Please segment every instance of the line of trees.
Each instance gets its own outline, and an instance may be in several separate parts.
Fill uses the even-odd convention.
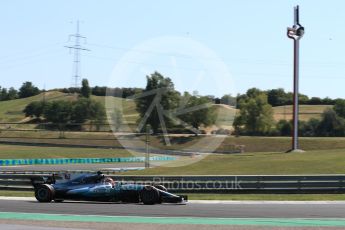
[[[329,108],[324,111],[321,116],[321,119],[312,118],[307,121],[299,121],[299,135],[304,136],[310,137],[317,136],[324,136],[328,137],[345,136],[345,100],[338,100],[333,108]],[[280,120],[276,126],[276,135],[287,136],[291,135],[293,124],[292,126],[292,121]]]
[[[275,122],[273,115],[273,111],[272,106],[269,102],[269,97],[267,92],[254,88],[247,90],[246,94],[242,95],[238,103],[238,108],[241,110],[239,114],[235,119],[234,123],[235,135],[250,135],[285,136],[291,135],[293,126],[292,121],[282,120]],[[307,121],[299,121],[299,134],[302,136],[345,136],[345,100],[341,99],[335,100],[333,108],[326,109],[322,114],[320,119],[312,118]]]
[[[80,94],[78,99],[74,101],[61,100],[47,101],[35,101],[30,103],[25,107],[23,111],[26,117],[31,117],[41,121],[42,120],[55,124],[61,129],[68,128],[67,124],[74,124],[72,128],[79,128],[87,121],[94,122],[98,124],[105,120],[105,109],[103,104],[90,98],[91,90],[87,79],[82,79],[82,86],[80,90]]]
[[[124,98],[138,94],[142,92],[144,90],[140,88],[121,87],[123,88],[117,87],[113,88],[104,86],[96,86],[90,88],[91,91],[89,92],[93,95],[98,96],[103,96],[110,95],[116,97]],[[70,88],[57,89],[61,92],[66,93],[81,93],[81,89],[79,88],[70,87]]]
[[[126,98],[134,95],[139,94],[145,90],[141,88],[131,87],[112,87],[99,86],[91,87],[87,87],[76,88],[72,87],[68,88],[58,89],[60,92],[69,93],[85,94],[99,96],[103,96],[110,95],[116,97]],[[8,89],[0,87],[0,101],[9,100],[34,96],[42,92],[39,88],[33,85],[32,82],[27,81],[23,83],[21,87],[17,90],[12,87]],[[281,88],[263,91],[256,88],[252,88],[247,91],[259,91],[267,96],[267,102],[272,106],[293,105],[293,94],[290,92],[285,92],[285,90]],[[230,94],[226,94],[219,98],[212,95],[207,95],[203,97],[207,98],[215,104],[226,104],[231,106],[235,106],[245,99],[246,99],[247,95],[246,93],[244,94],[238,94],[236,97]],[[317,97],[313,97],[309,98],[308,96],[303,94],[299,94],[299,100],[300,104],[311,105],[334,105],[337,101],[343,99],[332,99],[328,97],[323,98]],[[84,84],[89,82],[85,82],[81,84]],[[84,91],[86,88],[87,92]]]
[[[67,124],[73,124],[73,128],[80,128],[84,122],[88,121],[96,123],[100,123],[104,121],[105,117],[105,108],[101,103],[91,99],[87,98],[80,98],[75,101],[58,100],[45,102],[43,101],[37,101],[29,103],[24,109],[23,111],[26,117],[31,117],[37,120],[44,121],[49,123],[55,124],[59,126],[59,128],[66,127]]]
[[[268,102],[269,104],[273,106],[278,106],[289,105],[293,104],[293,93],[289,92],[285,92],[285,90],[281,88],[277,88],[279,89],[274,89],[265,91],[263,92],[267,94]],[[300,104],[311,105],[334,105],[337,99],[332,99],[328,97],[324,98],[317,97],[313,97],[309,98],[308,96],[303,94],[299,94],[299,102]]]
[[[285,92],[285,90],[281,88],[268,90],[263,91],[256,88],[252,88],[248,90],[257,90],[265,94],[266,94],[268,103],[273,106],[293,105],[293,92]],[[110,88],[96,86],[92,88],[92,94],[99,96],[105,96],[107,93],[112,96],[125,98],[136,94],[140,94],[144,89],[138,88]],[[242,99],[246,98],[246,93],[244,94],[238,94],[236,97],[230,94],[226,94],[221,97],[216,97],[212,95],[206,95],[205,97],[212,101],[215,104],[226,104],[232,106],[236,106]],[[332,99],[328,97],[323,98],[317,97],[309,97],[303,94],[299,94],[299,100],[300,104],[311,105],[334,105],[338,99]],[[61,91],[66,92],[73,91],[73,87],[68,89],[64,89]]]
[[[35,86],[31,83],[33,82],[24,82],[21,87],[17,91],[15,88],[11,87],[9,89],[0,87],[0,101],[13,100],[13,99],[24,98],[34,96],[40,93],[41,92],[38,87]]]

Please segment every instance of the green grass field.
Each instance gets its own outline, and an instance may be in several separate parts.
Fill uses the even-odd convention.
[[[222,127],[230,129],[234,120],[237,111],[235,108],[225,105],[214,105],[216,112],[217,115],[216,124],[214,125],[218,126],[222,126]]]
[[[237,137],[231,136],[226,136],[220,146],[216,150],[223,151],[231,150],[234,145],[245,145],[245,152],[284,152],[290,149],[291,145],[291,137],[268,137],[246,136]],[[199,137],[191,136],[174,136],[169,138],[173,146],[165,146],[164,142],[162,137],[155,137],[151,137],[151,145],[158,147],[161,149],[185,149],[187,148],[197,152],[199,148],[200,149],[207,151],[209,147],[209,143],[216,140],[221,137],[215,136],[197,136]],[[299,139],[301,148],[308,151],[313,150],[345,149],[345,137],[303,137]]]
[[[122,112],[123,116],[123,123],[126,124],[130,125],[131,124],[135,124],[137,120],[139,117],[139,115],[136,110],[135,102],[132,100],[127,100],[120,98],[109,96],[103,97],[105,96],[94,96],[94,94],[91,98],[96,100],[97,101],[98,101],[104,105],[109,113],[112,107],[119,109]]]
[[[23,112],[22,112],[26,105],[34,101],[44,100],[43,99],[44,95],[42,92],[41,94],[31,97],[20,99],[5,101],[1,101],[0,104],[0,122],[21,122],[25,117]],[[55,91],[45,92],[45,98],[47,101],[56,100],[71,100],[75,97],[74,96]]]
[[[325,110],[333,107],[330,105],[300,105],[299,108],[299,119],[303,121],[308,121],[309,119],[314,118],[320,119],[323,112]],[[278,106],[273,108],[274,114],[274,119],[277,121],[284,119],[285,120],[291,120],[292,118],[292,108],[291,104],[286,106]]]
[[[195,163],[186,166],[178,167],[159,167],[143,170],[139,172],[129,172],[125,174],[155,175],[239,175],[243,174],[247,175],[254,174],[262,175],[269,174],[275,175],[308,174],[345,174],[345,149],[339,149],[337,150],[309,151],[304,153],[246,153],[226,155],[221,155],[213,154]]]
[[[221,150],[226,149],[230,145],[245,145],[245,152],[283,152],[289,150],[291,146],[291,137],[264,137],[250,136],[246,136],[236,137],[230,136],[225,138],[224,142],[222,144],[218,149]],[[303,150],[317,150],[340,149],[345,149],[345,137],[300,137],[300,145]]]
[[[16,131],[0,131],[0,137],[2,141],[14,141],[28,143],[37,143],[38,146],[41,143],[49,144],[72,145],[87,145],[115,147],[122,147],[120,141],[110,132],[65,132],[65,138],[59,138],[59,132],[53,131],[28,131],[24,132]],[[283,152],[289,150],[291,143],[291,137],[267,137],[245,136],[237,137],[231,136],[227,136],[216,150],[221,151],[228,151],[233,149],[235,145],[244,145],[245,152]],[[169,137],[172,146],[166,146],[162,136],[150,136],[150,145],[163,150],[166,149],[176,150],[181,149],[188,149],[197,152],[201,149],[204,151],[213,151],[214,149],[210,149],[209,142],[216,141],[221,137],[212,135],[210,136],[177,135]],[[345,137],[301,137],[300,142],[301,148],[308,151],[312,150],[345,149]],[[138,142],[132,138],[134,136],[118,136],[118,138],[128,140],[134,147],[136,144],[140,147],[145,140],[145,136],[141,137],[142,142]]]
[[[69,94],[56,91],[49,91],[44,94],[42,93],[38,95],[31,97],[20,99],[5,101],[0,101],[0,122],[21,122],[25,117],[23,112],[22,112],[26,105],[34,101],[39,101],[44,99],[48,101],[59,100],[75,100],[75,95],[73,94],[69,95]],[[107,97],[110,103],[113,103],[117,105],[121,105],[122,110],[125,115],[137,115],[135,110],[135,106],[134,101],[128,100],[124,100],[120,98],[111,97]],[[92,95],[92,99],[101,102],[104,106],[106,97],[102,96],[96,96]]]

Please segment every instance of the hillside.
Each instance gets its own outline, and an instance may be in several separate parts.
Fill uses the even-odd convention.
[[[307,121],[311,118],[317,118],[317,119],[321,118],[321,115],[325,109],[330,108],[332,108],[332,105],[300,105],[299,108],[299,119],[303,121]],[[273,108],[274,112],[274,119],[277,121],[282,120],[280,119],[291,120],[292,118],[292,105],[288,105],[286,106],[278,106]]]
[[[6,101],[1,101],[0,104],[0,122],[22,122],[25,118],[24,113],[22,112],[26,105],[34,101],[39,101],[44,99],[48,101],[57,100],[72,100],[75,96],[55,91],[49,91],[44,94],[44,93],[31,97]]]
[[[46,101],[59,100],[73,100],[76,96],[56,91],[49,91],[44,94],[42,93],[35,96],[26,98],[0,102],[0,122],[21,122],[25,121],[25,117],[22,111],[28,103],[35,101],[43,100],[44,97]],[[105,98],[118,107],[122,109],[124,116],[123,118],[124,122],[130,125],[134,125],[139,117],[136,111],[134,101],[130,100],[125,100],[121,98],[98,96],[93,96],[91,97],[105,105]],[[228,126],[232,123],[235,113],[238,111],[232,107],[225,105],[215,105],[218,116],[216,125],[226,128],[231,128]],[[307,120],[313,117],[319,119],[321,114],[325,109],[333,107],[329,105],[300,105],[300,120]],[[292,118],[292,106],[279,106],[273,108],[275,120],[286,119],[288,120]]]
[[[20,99],[5,101],[0,101],[0,122],[23,122],[25,118],[24,113],[22,112],[26,105],[34,101],[39,101],[45,99],[46,101],[61,100],[74,100],[76,95],[64,93],[56,91],[49,91],[44,94],[42,93],[38,95],[31,97]],[[111,103],[120,104],[123,109],[125,119],[131,121],[135,121],[138,115],[135,110],[135,105],[133,101],[128,100],[124,100],[120,98],[109,97],[110,100],[113,102]],[[93,96],[91,97],[105,105],[105,98],[107,97],[101,96]]]

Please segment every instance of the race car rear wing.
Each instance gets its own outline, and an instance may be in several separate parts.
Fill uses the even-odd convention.
[[[31,184],[34,186],[32,187],[37,187],[38,185],[45,184],[55,184],[56,182],[56,176],[57,175],[53,174],[49,176],[45,176],[37,175],[36,177],[36,175],[30,178]]]
[[[64,172],[62,173],[54,173],[52,174],[47,176],[47,175],[42,176],[42,175],[33,176],[30,178],[31,182],[31,184],[35,187],[42,184],[57,184],[64,183],[82,176],[90,175],[94,175],[95,174],[85,173],[74,173]]]

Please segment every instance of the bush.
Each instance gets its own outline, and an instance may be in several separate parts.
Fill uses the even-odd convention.
[[[304,122],[300,124],[299,128],[299,132],[301,136],[311,137],[319,135],[318,134],[318,130],[320,123],[320,121],[318,119],[312,118],[307,122]]]
[[[292,122],[290,121],[285,120],[281,120],[276,124],[276,128],[279,133],[280,136],[290,136],[292,132]]]
[[[319,125],[317,130],[317,134],[321,136],[344,136],[345,132],[345,123],[343,118],[339,117],[333,109],[328,109],[324,111],[322,115],[322,119]]]
[[[43,114],[46,121],[52,123],[48,128],[52,128],[59,127],[60,129],[65,128],[75,130],[80,129],[81,125],[87,120],[101,122],[105,119],[105,109],[103,105],[99,102],[90,99],[84,98],[80,98],[76,101],[69,101],[59,100],[48,102],[33,102],[27,105],[23,111],[26,116],[34,117],[35,115],[38,119]]]
[[[337,115],[343,118],[345,118],[345,100],[341,99],[337,99],[335,103],[334,108],[333,108]]]
[[[43,115],[46,103],[42,101],[35,101],[30,103],[24,108],[23,112],[24,112],[26,117],[33,117],[40,118],[42,114]]]
[[[225,129],[221,128],[220,129],[214,130],[211,132],[212,134],[221,135],[231,135],[231,131],[229,129]]]

